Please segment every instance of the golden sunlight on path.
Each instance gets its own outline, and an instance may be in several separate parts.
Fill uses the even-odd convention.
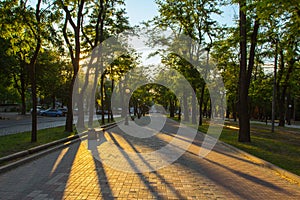
[[[278,176],[275,172],[260,166],[222,145],[218,143],[213,150],[204,159],[198,156],[203,136],[199,133],[188,151],[172,164],[166,167],[151,172],[133,173],[116,170],[97,160],[87,148],[87,141],[76,143],[67,148],[49,154],[32,162],[0,175],[0,199],[25,199],[32,200],[43,199],[47,200],[54,199],[151,199],[300,199],[300,187]],[[140,139],[126,135],[119,128],[114,128],[102,135],[101,141],[106,141],[115,144],[123,150],[122,154],[126,158],[126,153],[149,152],[159,149],[173,139],[183,142],[188,142],[183,138],[173,134],[176,130],[176,126],[169,120],[162,132],[150,138]],[[130,167],[135,168],[134,162],[129,164],[116,158],[114,163],[119,167],[124,165],[124,169]],[[108,155],[111,149],[106,149],[107,152],[98,152],[100,157],[105,154],[109,157],[115,154]],[[140,156],[141,161],[149,162],[141,156]],[[150,166],[150,162],[145,164]]]

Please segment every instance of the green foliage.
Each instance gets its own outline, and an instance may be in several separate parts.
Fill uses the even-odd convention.
[[[36,64],[37,68],[36,72],[39,95],[44,99],[58,98],[61,102],[66,103],[67,99],[68,89],[71,71],[71,66],[67,63],[61,59],[60,55],[54,50],[47,49],[42,53],[39,56]],[[51,100],[48,104],[51,102]]]

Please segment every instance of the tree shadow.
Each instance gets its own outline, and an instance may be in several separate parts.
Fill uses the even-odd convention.
[[[201,159],[196,153],[188,152],[183,155],[175,162],[186,168],[196,172],[206,177],[217,185],[222,187],[234,194],[240,196],[241,198],[248,199],[252,196],[242,185],[247,185],[242,183],[239,185],[237,181],[242,181],[240,180],[232,180],[233,174],[246,180],[251,182],[255,185],[261,186],[285,195],[291,195],[287,190],[283,189],[272,183],[264,180],[258,177],[231,168],[231,167],[220,164],[211,160],[205,159]],[[260,165],[239,157],[231,153],[231,151],[223,151],[221,146],[212,150],[226,157],[229,157],[242,163],[243,162],[253,165],[261,166]],[[201,147],[204,138],[202,134],[197,134],[195,140],[192,144]],[[176,191],[169,182],[164,179],[163,176],[155,171],[155,175],[165,184],[173,191]],[[216,174],[215,168],[220,172],[223,171],[219,169],[222,168],[229,172],[225,174]],[[131,147],[135,152],[139,152],[129,140],[125,140]],[[174,192],[179,200],[185,198],[179,193]],[[164,133],[170,135],[168,136],[177,137],[169,131],[161,131]],[[110,132],[110,136],[114,142],[119,146],[121,146],[116,140]],[[154,148],[148,142],[143,144],[150,148]],[[169,143],[160,139],[160,143],[167,145]],[[140,158],[144,162],[148,162],[141,157]],[[145,177],[140,178],[145,182]],[[187,141],[183,139],[184,142],[189,142]],[[156,138],[158,141],[159,139],[157,136]],[[120,132],[117,129],[116,132]],[[181,137],[176,139],[182,139]],[[231,180],[228,182],[225,180]],[[169,126],[170,124],[166,125]],[[212,166],[212,168],[209,167]]]
[[[2,191],[8,191],[13,190],[14,196],[10,199],[14,199],[34,198],[39,195],[48,198],[63,199],[64,194],[72,168],[73,163],[78,152],[80,141],[73,144],[60,150],[57,150],[48,154],[38,158],[15,169],[7,172],[5,176],[9,179],[4,182],[11,184],[6,184],[2,185],[4,180],[1,181],[0,184]]]
[[[244,173],[240,171],[235,170],[228,167],[219,163],[218,163],[206,158],[203,158],[207,161],[213,164],[214,165],[221,167],[234,174],[238,175],[238,176],[250,181],[254,183],[254,184],[258,184],[262,186],[264,186],[278,192],[279,191],[286,194],[287,195],[292,195],[285,190],[271,183],[254,176],[253,176],[249,174]]]
[[[151,185],[150,181],[148,180],[146,176],[145,176],[141,173],[136,173],[140,179],[141,180],[142,180],[144,184],[153,196],[154,197],[157,199],[163,199],[163,195],[162,197],[157,191],[155,187]],[[120,144],[111,133],[110,131],[107,131],[108,134],[114,143],[120,148],[122,148],[122,146]],[[138,170],[136,164],[135,166],[133,160],[128,160],[128,162],[132,168],[133,169]],[[120,151],[123,155],[123,156],[128,159],[130,158],[126,155],[125,151]],[[139,152],[135,149],[134,150],[135,152]],[[127,139],[126,141],[128,142]]]

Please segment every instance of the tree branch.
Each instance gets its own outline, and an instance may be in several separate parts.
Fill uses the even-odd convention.
[[[82,34],[87,41],[88,43],[91,47],[92,49],[93,47],[93,43],[92,42],[88,37],[84,30],[83,21],[82,19],[81,24],[81,30]]]
[[[251,42],[250,53],[248,67],[247,77],[248,87],[249,87],[251,79],[253,69],[254,65],[255,51],[255,50],[257,43],[257,38],[258,32],[260,25],[260,20],[257,18],[256,18],[253,29],[253,32],[251,36]]]
[[[67,44],[71,58],[71,59],[73,63],[74,57],[74,52],[71,44],[68,37],[67,33],[67,29],[68,19],[66,15],[65,22],[63,28],[63,34],[65,41]]]

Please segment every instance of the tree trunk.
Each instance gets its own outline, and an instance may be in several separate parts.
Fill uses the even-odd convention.
[[[36,111],[37,103],[37,97],[36,78],[36,63],[41,47],[42,44],[40,26],[40,21],[41,17],[40,12],[40,8],[42,1],[40,0],[38,0],[36,6],[36,10],[35,15],[37,27],[36,28],[35,38],[36,40],[36,44],[35,48],[34,53],[30,60],[30,66],[29,64],[30,72],[31,82],[33,111],[32,114],[32,127],[31,142],[36,142],[37,140],[37,109]]]
[[[279,124],[278,126],[284,127],[285,125],[285,97],[281,97],[279,103]]]
[[[109,103],[109,99],[107,93],[107,88],[105,87],[105,83],[103,87],[104,87],[103,90],[104,88],[105,101],[104,99],[105,104],[105,108],[107,108],[107,122],[110,123],[109,108],[110,107]]]
[[[21,111],[21,115],[25,115],[26,113],[26,92],[25,81],[24,72],[22,72],[20,81],[21,83],[21,90],[20,92],[22,104]]]
[[[286,94],[289,84],[290,77],[293,71],[294,65],[296,61],[294,58],[292,58],[287,62],[288,66],[288,70],[283,84],[280,97],[279,106],[280,117],[279,126],[284,126],[285,124],[285,113],[286,115],[285,102]],[[283,69],[284,68],[280,69],[283,70]],[[283,64],[282,62],[281,64]]]
[[[287,106],[286,110],[287,108],[286,121],[289,126],[290,124],[291,126],[291,115],[292,109],[291,96],[289,92],[287,95]]]
[[[230,111],[229,102],[227,102],[226,114],[226,118],[229,119],[230,119]]]
[[[178,119],[180,122],[181,118],[181,105],[179,106],[178,115]]]
[[[77,121],[76,125],[78,129],[83,130],[85,129],[85,124],[84,120],[85,116],[84,103],[83,90],[85,90],[84,88],[80,88],[82,89],[78,95],[76,99],[77,99],[77,103],[76,101],[78,111],[77,116]]]
[[[250,135],[250,123],[249,110],[248,105],[249,107],[249,101],[248,94],[252,73],[254,65],[255,51],[256,46],[257,42],[258,28],[259,30],[260,23],[258,18],[255,19],[253,30],[251,37],[251,43],[250,50],[248,68],[247,65],[247,28],[246,11],[244,10],[246,6],[246,0],[241,0],[239,4],[240,16],[240,52],[241,56],[240,61],[240,65],[239,88],[239,135],[238,142],[251,142]]]
[[[73,132],[73,99],[72,101],[73,92],[75,81],[76,80],[79,69],[79,64],[81,51],[81,47],[80,43],[81,37],[80,33],[81,27],[81,22],[83,18],[82,14],[85,2],[86,1],[82,0],[77,2],[78,4],[78,8],[76,21],[75,23],[72,17],[71,11],[69,10],[67,5],[64,5],[63,1],[61,1],[62,7],[66,14],[63,29],[63,36],[68,47],[71,58],[73,69],[73,75],[70,86],[69,91],[69,100],[67,105],[68,111],[66,120],[65,131],[69,132]],[[75,48],[73,49],[72,45],[69,39],[69,35],[67,32],[67,28],[69,22],[74,32],[74,38]]]
[[[72,100],[73,92],[74,85],[76,78],[77,77],[73,75],[69,88],[68,94],[67,109],[68,109],[67,114],[65,127],[65,131],[68,132],[73,132],[73,98]]]
[[[202,110],[204,98],[205,87],[205,83],[204,82],[201,88],[200,100],[199,105],[199,125],[200,127],[203,123],[203,108]]]
[[[278,40],[275,40],[275,50],[274,67],[274,71],[273,86],[272,103],[272,117],[271,115],[272,125],[271,132],[274,133],[275,129],[275,123],[276,107],[276,88],[277,82],[276,84],[277,72],[278,56]]]
[[[114,81],[112,78],[111,87],[111,92],[112,90],[110,102],[109,104],[111,105],[109,107],[111,119],[112,123],[114,121],[113,112],[112,113],[113,109],[111,107],[112,98],[114,90]]]
[[[95,72],[93,84],[92,89],[91,95],[93,96],[90,97],[89,106],[89,113],[88,128],[93,128],[94,116],[96,96],[96,91],[98,83],[99,73],[99,67],[96,67]]]
[[[171,96],[169,100],[170,106],[170,116],[172,119],[175,115],[175,108],[174,101]]]
[[[120,102],[122,110],[121,112],[121,116],[123,119],[126,115],[127,110],[125,104],[124,97],[125,99],[124,88],[123,90],[121,79],[119,82],[120,98]]]
[[[101,121],[103,126],[105,123],[104,107],[104,84],[105,74],[104,72],[101,76],[100,90],[101,100],[100,98],[101,104],[101,113],[102,111],[101,116]]]
[[[32,123],[31,138],[31,142],[36,142],[37,140],[37,109],[36,111],[37,106],[37,102],[36,87],[35,67],[35,64],[34,62],[30,64],[30,70],[31,84],[31,88],[32,106]]]
[[[197,113],[196,102],[196,95],[192,94],[192,124],[196,124],[196,118],[197,114],[196,111]],[[197,89],[193,88],[193,91],[196,92],[196,90]]]
[[[187,101],[187,97],[186,90],[184,90],[183,93],[183,101],[184,115],[184,121],[188,122],[189,120],[189,110]]]
[[[240,14],[240,52],[241,56],[240,61],[240,65],[239,86],[239,133],[238,141],[241,142],[250,142],[250,126],[248,110],[248,91],[247,87],[248,83],[247,78],[247,41],[246,36],[247,38],[246,25],[246,13],[242,10],[245,8],[246,4],[246,0],[241,0],[239,4]]]

